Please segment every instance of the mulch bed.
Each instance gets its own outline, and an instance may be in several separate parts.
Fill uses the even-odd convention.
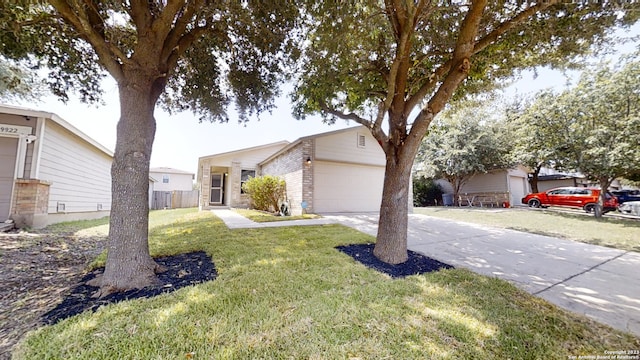
[[[140,298],[148,298],[177,290],[183,287],[197,284],[215,279],[217,275],[215,267],[210,257],[205,253],[201,251],[191,253],[155,258],[157,263],[168,269],[164,273],[157,274],[160,285],[111,294],[102,298],[91,298],[92,294],[98,291],[98,287],[89,286],[86,283],[104,272],[104,268],[99,268],[83,277],[79,283],[63,301],[52,310],[43,315],[43,321],[47,324],[52,324],[69,317],[74,316],[88,310],[95,311],[101,306],[112,303]]]
[[[335,248],[352,257],[352,258],[368,267],[389,275],[393,278],[399,278],[414,275],[427,273],[444,269],[451,269],[454,267],[416,252],[408,250],[408,260],[403,263],[395,265],[384,263],[374,256],[373,251],[375,244],[353,244],[351,245],[339,246]]]

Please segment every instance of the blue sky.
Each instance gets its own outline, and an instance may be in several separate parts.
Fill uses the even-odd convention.
[[[198,157],[284,140],[292,141],[303,136],[355,126],[354,122],[339,121],[331,126],[325,124],[318,118],[310,117],[303,121],[295,120],[291,114],[291,107],[286,92],[276,102],[276,107],[271,114],[263,114],[260,121],[253,119],[245,125],[240,125],[234,119],[227,123],[199,123],[197,117],[188,112],[170,115],[157,108],[156,112],[157,128],[151,161],[151,167],[166,166],[196,173]],[[17,105],[48,112],[53,112],[108,148],[115,149],[116,125],[119,118],[119,104],[116,83],[110,78],[104,82],[104,106],[86,105],[73,98],[67,104],[63,104],[54,97],[45,97],[38,103],[21,103]],[[535,79],[532,72],[525,72],[521,79],[505,90],[506,95],[511,96],[516,93],[523,94],[531,94],[542,89],[552,87],[557,89],[566,86],[567,80],[561,72],[541,69]],[[629,33],[621,33],[621,36],[640,35],[640,24],[636,24]],[[620,52],[632,52],[638,45],[629,43],[621,47]]]

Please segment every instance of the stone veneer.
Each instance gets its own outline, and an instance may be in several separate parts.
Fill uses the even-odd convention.
[[[11,218],[15,221],[16,226],[20,228],[25,227],[41,228],[47,225],[49,193],[50,183],[45,181],[34,179],[16,179],[15,186]]]
[[[302,202],[306,200],[307,206],[306,213],[313,213],[313,173],[314,145],[312,139],[306,139],[266,163],[262,164],[261,171],[262,175],[282,176],[286,183],[287,199],[289,200],[291,213],[294,215],[299,215],[303,213]],[[312,158],[312,164],[307,164],[307,158]]]

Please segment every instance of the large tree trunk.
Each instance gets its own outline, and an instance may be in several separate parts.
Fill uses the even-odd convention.
[[[156,124],[153,113],[159,89],[153,89],[153,82],[133,74],[127,80],[119,84],[121,115],[117,128],[117,142],[111,171],[112,181],[112,203],[106,265],[104,274],[99,280],[100,290],[97,296],[104,296],[110,293],[157,284],[156,272],[161,270],[150,255],[148,245],[148,222],[149,210],[148,199],[150,158],[155,134]]]
[[[397,264],[405,262],[408,258],[407,247],[409,194],[412,163],[415,155],[411,156],[396,150],[396,154],[386,154],[386,166],[376,244],[374,250],[374,255],[383,262],[391,264]]]

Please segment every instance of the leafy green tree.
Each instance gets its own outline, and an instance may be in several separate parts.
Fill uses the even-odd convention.
[[[364,124],[378,141],[386,156],[386,168],[377,238],[374,254],[384,262],[396,264],[407,260],[407,233],[409,180],[414,159],[431,122],[450,100],[494,87],[520,69],[540,65],[565,65],[572,56],[588,53],[592,44],[603,43],[608,28],[635,22],[640,14],[635,5],[625,2],[607,2],[603,4],[592,2],[542,1],[538,2],[473,0],[467,1],[388,0],[382,1],[369,0],[356,2],[307,2],[306,12],[309,30],[299,79],[293,95],[296,115],[320,113],[328,123],[340,118]]]
[[[571,138],[568,119],[563,116],[562,110],[556,106],[559,95],[550,90],[544,90],[537,93],[530,103],[513,104],[507,110],[507,118],[509,122],[509,127],[513,130],[511,140],[513,144],[512,156],[514,162],[526,166],[532,170],[532,175],[529,180],[533,193],[538,192],[538,179],[540,170],[544,167],[552,167],[561,171],[568,164],[567,155],[567,139]]]
[[[245,193],[249,195],[251,202],[253,208],[262,211],[278,212],[280,203],[285,199],[286,184],[284,179],[274,176],[266,175],[258,177],[251,178],[243,183],[242,188]]]
[[[19,99],[36,100],[42,96],[46,90],[43,82],[39,79],[35,73],[20,63],[16,63],[0,56],[0,100],[8,101],[15,99]]]
[[[640,61],[635,57],[633,61],[627,62],[616,70],[603,64],[592,70],[584,72],[577,86],[567,92],[567,101],[563,102],[565,109],[575,120],[569,126],[571,147],[574,155],[575,168],[599,184],[600,188],[606,190],[616,178],[634,176],[640,167]],[[601,194],[600,206],[596,209],[600,211],[605,194],[604,190]],[[596,210],[596,217],[602,213]]]
[[[298,18],[298,7],[290,1],[238,1],[216,2],[201,0],[133,0],[128,1],[70,0],[5,0],[0,3],[0,54],[11,59],[35,59],[50,70],[48,76],[52,92],[65,100],[75,90],[83,101],[96,101],[101,97],[100,81],[106,72],[117,81],[120,103],[120,118],[117,128],[117,139],[112,169],[112,206],[106,267],[103,277],[95,283],[101,287],[99,294],[147,286],[156,282],[155,272],[162,271],[148,253],[148,179],[149,163],[156,126],[154,111],[158,102],[169,110],[190,110],[199,115],[201,120],[227,121],[226,106],[234,100],[243,121],[253,114],[272,108],[278,84],[282,79],[295,32],[291,32]]]
[[[461,188],[475,175],[497,169],[505,169],[511,167],[510,156],[510,145],[503,121],[492,121],[488,106],[475,106],[471,103],[453,107],[443,112],[431,127],[429,134],[425,137],[419,150],[416,160],[427,176],[442,178],[446,179],[453,187],[454,202],[458,199]]]

